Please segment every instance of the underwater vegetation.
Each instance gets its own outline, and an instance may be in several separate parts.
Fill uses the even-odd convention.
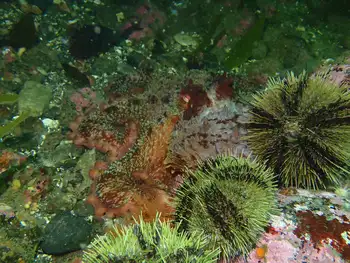
[[[24,114],[15,120],[3,126],[0,126],[0,138],[7,134],[7,133],[11,132],[11,130],[27,118],[27,114]],[[0,105],[9,105],[13,104],[17,102],[19,96],[16,94],[1,94],[0,97]]]
[[[169,222],[160,222],[158,215],[154,222],[146,224],[140,216],[139,223],[128,226],[124,226],[118,229],[115,226],[111,233],[96,238],[84,253],[83,262],[90,263],[115,262],[148,262],[153,263],[170,262],[181,262],[188,263],[192,262],[207,263],[213,263],[217,261],[219,250],[213,250],[208,248],[208,241],[203,233],[201,232],[188,236],[184,233],[178,233],[178,226],[172,227]]]
[[[225,59],[224,62],[225,67],[229,69],[231,68],[238,67],[244,63],[252,54],[252,51],[255,43],[260,40],[263,33],[265,18],[266,17],[262,16],[257,19],[255,23],[239,41],[235,45]]]
[[[100,0],[26,0],[14,1],[4,0],[0,7],[0,142],[0,262],[134,262],[300,263],[333,262],[343,263],[350,259],[349,232],[348,94],[350,71],[348,0],[273,1],[267,0],[168,1]],[[289,70],[298,75],[304,68],[309,74],[319,67],[330,68],[332,83],[324,76],[289,75],[284,79],[267,80],[272,76],[285,76]],[[312,188],[325,186],[334,192],[299,189],[293,186]],[[106,234],[88,245],[97,233]]]
[[[275,173],[279,175],[280,185],[311,188],[325,187],[326,183],[337,184],[345,168],[350,156],[349,140],[350,132],[350,96],[345,86],[339,86],[328,80],[326,75],[318,74],[308,77],[305,72],[297,76],[290,72],[285,79],[271,79],[268,83],[265,91],[255,96],[251,111],[252,117],[248,125],[248,144],[260,160],[267,161],[267,165],[273,168]]]
[[[220,248],[223,257],[228,258],[232,256],[247,255],[254,246],[270,220],[270,215],[277,213],[276,192],[277,188],[274,179],[273,171],[269,169],[265,166],[247,158],[235,157],[224,154],[215,158],[209,159],[199,163],[198,168],[193,171],[189,171],[189,177],[179,189],[177,193],[175,217],[175,221],[179,226],[179,230],[189,232],[205,231],[206,235],[210,239],[210,243],[213,248]]]
[[[52,95],[51,90],[38,83],[34,81],[27,81],[24,86],[19,95],[15,94],[0,94],[0,104],[13,104],[18,102],[19,116],[15,119],[11,121],[0,127],[0,139],[6,135],[11,132],[14,128],[31,116],[36,117],[41,115],[44,110],[48,105]]]

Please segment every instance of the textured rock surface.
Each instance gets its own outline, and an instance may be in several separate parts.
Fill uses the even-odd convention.
[[[64,212],[55,216],[46,227],[40,246],[45,253],[55,255],[63,254],[67,253],[81,249],[82,245],[86,245],[90,242],[91,238],[92,226],[82,217],[73,215],[69,212]]]

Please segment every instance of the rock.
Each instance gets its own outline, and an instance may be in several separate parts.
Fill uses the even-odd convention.
[[[53,217],[49,224],[45,227],[45,232],[42,238],[42,242],[40,244],[41,249],[47,254],[56,255],[64,254],[75,251],[80,250],[83,246],[88,244],[91,240],[92,236],[92,225],[85,220],[84,217],[74,215],[67,211]]]
[[[21,48],[23,47],[27,49],[31,48],[36,45],[39,41],[38,35],[36,29],[33,16],[30,14],[25,14],[20,20],[17,24],[14,25],[9,35],[8,43],[6,43],[14,48]]]
[[[198,46],[198,42],[196,38],[190,35],[183,33],[179,33],[175,35],[174,34],[174,38],[177,43],[178,43],[182,46],[189,46],[194,47]]]
[[[107,52],[112,46],[117,45],[121,42],[120,36],[112,30],[108,28],[102,26],[92,25],[85,25],[81,28],[75,30],[72,34],[70,38],[70,44],[69,49],[70,53],[74,58],[79,59],[85,59],[99,55],[99,54]]]
[[[88,87],[90,86],[90,82],[89,79],[86,74],[82,73],[80,70],[75,67],[70,65],[67,63],[62,63],[62,66],[65,72],[66,76],[70,79],[76,84],[82,87]]]
[[[65,166],[65,162],[71,163],[72,156],[74,156],[75,150],[74,145],[63,142],[65,141],[60,141],[62,142],[56,147],[45,151],[41,151],[39,152],[40,162],[44,167],[51,167],[53,168],[61,166]],[[56,137],[51,138],[49,135],[48,140],[56,139]]]
[[[20,92],[18,101],[19,111],[20,113],[29,112],[32,117],[40,116],[43,112],[45,108],[47,108],[52,97],[52,93],[51,88],[45,86],[38,82],[29,80],[25,82],[24,88]]]

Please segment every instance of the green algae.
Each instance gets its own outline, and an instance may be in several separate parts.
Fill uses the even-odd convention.
[[[20,115],[20,116],[5,125],[0,127],[0,138],[1,138],[9,133],[18,125],[26,119],[27,119],[29,115],[27,114],[29,113],[25,112],[21,114]],[[15,94],[4,94],[0,95],[0,105],[10,105],[15,103],[18,101],[19,95]]]
[[[230,69],[238,67],[244,63],[251,56],[255,42],[260,40],[262,36],[265,23],[265,16],[261,16],[242,38],[238,41],[224,61],[225,67]]]
[[[18,102],[19,113],[19,117],[0,127],[0,138],[1,138],[8,134],[17,126],[31,116],[33,117],[37,117],[41,115],[47,106],[48,106],[52,96],[52,92],[51,89],[37,82],[33,81],[27,81],[24,86],[19,95],[13,94],[6,94],[0,96],[0,104],[12,104]]]
[[[8,93],[10,94],[1,94],[0,97],[0,105],[9,105],[13,104],[18,101],[19,95],[17,94],[12,94]]]
[[[20,113],[19,117],[18,117],[5,125],[0,127],[0,138],[4,137],[6,135],[11,132],[14,128],[24,121],[31,115],[30,112],[25,112],[21,114]]]

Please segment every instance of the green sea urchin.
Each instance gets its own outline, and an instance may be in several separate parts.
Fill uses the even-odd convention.
[[[227,258],[231,256],[246,255],[254,246],[263,232],[269,221],[272,214],[277,212],[276,197],[276,187],[274,179],[273,171],[268,169],[264,165],[251,160],[225,154],[199,163],[198,168],[193,171],[189,171],[189,177],[179,189],[177,193],[176,203],[175,222],[179,224],[179,230],[191,233],[194,231],[204,231],[210,242],[212,248],[220,248],[223,257]]]
[[[345,86],[340,87],[329,81],[325,75],[315,75],[309,78],[304,71],[299,77],[290,72],[285,79],[269,79],[266,90],[260,94],[256,95],[252,104],[252,117],[248,125],[248,144],[256,156],[261,160],[266,161],[267,165],[273,168],[279,179],[280,185],[311,188],[325,187],[327,183],[337,184],[342,173],[348,174],[345,168],[350,157],[350,94]]]
[[[209,250],[207,241],[202,233],[197,232],[190,236],[178,232],[178,226],[172,227],[169,222],[160,222],[158,215],[157,218],[153,223],[145,223],[140,216],[140,222],[129,226],[124,226],[119,229],[114,228],[113,231],[103,236],[96,238],[84,253],[83,260],[84,263],[107,263],[111,262],[118,263],[134,262],[155,263],[188,263],[192,262],[205,263],[213,263],[217,261],[220,252],[218,249],[214,250]]]

